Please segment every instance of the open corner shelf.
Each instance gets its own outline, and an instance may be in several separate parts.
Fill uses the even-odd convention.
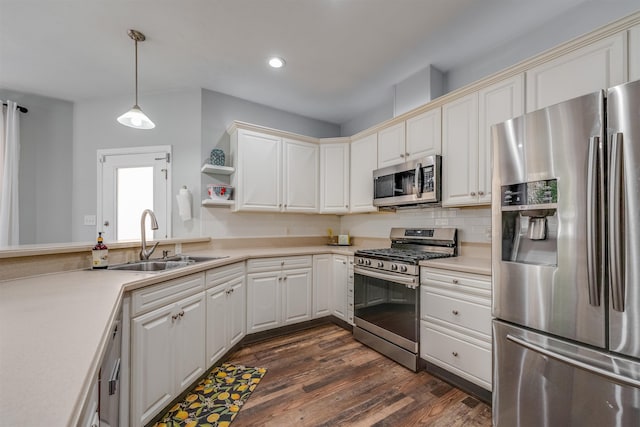
[[[213,174],[226,175],[231,175],[236,170],[232,167],[228,166],[219,166],[208,164],[204,164],[201,169],[202,174],[203,173]]]
[[[217,207],[228,207],[234,205],[235,201],[233,200],[222,200],[204,199],[202,202],[202,206]]]

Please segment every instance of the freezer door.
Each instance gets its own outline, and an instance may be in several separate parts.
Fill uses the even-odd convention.
[[[605,260],[603,248],[604,218],[603,176],[600,165],[604,165],[604,90],[521,116],[493,127],[492,231],[493,313],[494,317],[566,338],[606,348],[606,308],[603,281]],[[544,225],[546,220],[548,233],[537,233],[533,225]],[[545,206],[546,192],[555,195]]]
[[[495,427],[603,427],[638,427],[640,423],[640,363],[627,360],[516,327],[494,320],[493,324],[494,342],[494,361],[493,421]]]
[[[609,327],[610,349],[640,359],[640,80],[609,89],[607,98],[609,151],[609,237],[610,320]]]

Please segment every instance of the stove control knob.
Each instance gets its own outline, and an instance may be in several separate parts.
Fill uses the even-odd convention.
[[[391,270],[395,271],[398,270],[398,265],[396,264],[391,264]]]
[[[403,265],[400,267],[400,271],[403,272],[407,272],[407,266]]]
[[[365,265],[370,266],[371,264],[371,260],[367,260],[369,259],[365,260]]]
[[[384,263],[380,261],[377,262],[377,267],[381,268],[384,267]]]
[[[364,262],[365,261],[361,258],[360,257],[357,261],[358,264],[363,264]]]

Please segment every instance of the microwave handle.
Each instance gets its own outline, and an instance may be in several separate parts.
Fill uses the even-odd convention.
[[[417,197],[421,197],[422,193],[423,183],[422,166],[421,162],[416,165],[414,180],[414,192]]]

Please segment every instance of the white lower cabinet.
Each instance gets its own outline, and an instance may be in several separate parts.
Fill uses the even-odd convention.
[[[333,311],[333,315],[342,320],[347,321],[348,317],[348,274],[349,268],[348,263],[349,261],[347,256],[343,255],[333,255],[332,266],[332,282],[331,291]]]
[[[317,318],[327,316],[331,314],[330,286],[332,281],[331,270],[332,256],[329,254],[313,255],[313,284],[312,307],[312,317]]]
[[[216,362],[246,335],[246,282],[244,262],[206,271],[206,357],[207,367],[211,366]]]
[[[300,257],[272,258],[249,260],[247,266],[247,333],[253,333],[303,321],[310,320],[312,316],[312,256],[301,256]]]
[[[465,273],[422,267],[421,272],[420,357],[425,360],[490,391],[492,387],[492,350],[491,327],[491,287],[490,276]]]
[[[78,423],[78,427],[100,427],[99,412],[99,389],[98,380],[96,379],[92,384],[90,393],[88,397]]]
[[[348,273],[347,282],[347,319],[346,319],[349,324],[354,325],[354,262],[354,257],[349,255],[348,260],[348,268],[347,275]]]
[[[145,425],[160,411],[189,385],[205,372],[205,307],[204,274],[196,274],[132,292],[133,310],[131,324],[131,406],[130,410],[131,426]],[[175,301],[175,296],[182,293],[172,294],[172,290],[180,291],[186,284],[198,283],[195,294]],[[164,302],[162,306],[146,312],[134,309],[141,306],[137,301],[156,301],[151,306]]]

